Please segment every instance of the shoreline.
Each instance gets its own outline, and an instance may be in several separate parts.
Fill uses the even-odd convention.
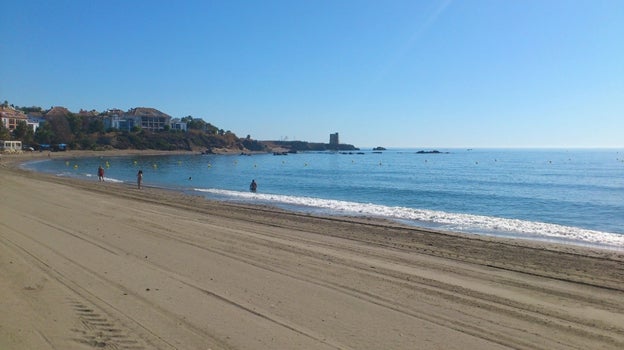
[[[562,236],[544,236],[530,235],[523,232],[505,231],[485,231],[481,232],[477,230],[469,231],[455,231],[419,223],[399,218],[387,218],[364,214],[360,215],[351,215],[347,213],[318,213],[313,210],[309,211],[291,207],[287,204],[271,203],[264,204],[250,203],[243,201],[229,201],[209,198],[205,196],[199,195],[210,201],[216,201],[224,203],[255,206],[265,206],[285,211],[292,211],[299,214],[327,216],[339,218],[352,218],[381,221],[416,229],[438,233],[463,235],[516,241],[518,240],[530,243],[570,246],[582,248],[614,251],[624,253],[624,247],[615,243],[596,243],[588,240],[569,238]],[[9,155],[6,164],[14,166],[32,161],[49,159],[50,157],[59,159],[96,158],[142,155],[199,155],[203,153],[192,151],[168,151],[146,150],[110,150],[108,151],[77,151],[55,152],[28,152],[17,155]],[[164,190],[190,192],[175,188],[158,187]],[[618,234],[609,232],[600,232],[596,231],[595,234],[616,235],[620,238]],[[570,227],[578,230],[587,231],[587,235],[594,230]],[[236,154],[236,152],[225,152],[215,153],[225,155]],[[552,224],[555,228],[560,225]],[[126,186],[132,182],[125,182]],[[481,217],[480,214],[474,217]]]
[[[198,206],[197,211],[206,212],[206,208],[211,209],[215,206],[220,206],[227,208],[250,210],[259,210],[268,214],[275,213],[291,216],[295,218],[305,217],[334,222],[347,222],[382,227],[388,227],[410,231],[423,232],[432,234],[486,242],[492,241],[511,246],[525,246],[529,248],[548,250],[556,252],[566,252],[578,255],[584,255],[603,256],[603,253],[613,253],[624,261],[624,251],[615,248],[563,243],[541,240],[494,236],[496,235],[478,234],[440,230],[407,224],[394,220],[361,216],[319,215],[284,209],[270,205],[253,204],[230,202],[208,199],[203,196],[190,194],[173,189],[149,186],[146,187],[158,197],[162,196],[171,197],[171,205],[181,206],[186,209],[194,209],[182,204],[190,201]],[[10,160],[5,162],[0,161],[0,167],[5,166],[11,170],[30,175],[36,178],[45,179],[58,183],[68,183],[90,191],[101,191],[97,185],[122,189],[134,188],[134,184],[128,183],[111,183],[99,184],[95,182],[79,179],[55,176],[51,174],[34,172],[20,167],[24,162],[41,159],[49,159],[48,155],[37,155],[28,157],[28,153],[12,155]],[[150,156],[155,155],[200,154],[194,151],[123,150],[114,150],[110,151],[78,151],[52,152],[52,157],[61,158],[78,158],[102,156],[107,157],[142,155]],[[204,205],[201,205],[200,201],[205,201]]]
[[[588,348],[621,349],[624,345],[624,254],[614,251],[419,229],[388,221],[364,218],[320,216],[289,212],[271,207],[217,202],[178,192],[154,188],[137,189],[128,184],[103,183],[66,178],[24,170],[2,156],[0,171],[3,199],[0,203],[0,308],[7,311],[0,314],[0,348],[39,349],[133,346],[154,349],[276,349],[295,348],[318,349],[414,349],[555,349]]]

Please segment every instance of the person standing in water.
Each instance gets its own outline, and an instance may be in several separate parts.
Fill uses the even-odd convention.
[[[100,165],[98,169],[98,178],[100,182],[104,182],[104,170],[102,166]]]
[[[138,189],[141,189],[142,187],[143,174],[142,170],[139,170],[137,174],[137,181]]]
[[[254,178],[254,181],[253,179],[250,185],[250,191],[255,193],[257,189],[257,184]]]

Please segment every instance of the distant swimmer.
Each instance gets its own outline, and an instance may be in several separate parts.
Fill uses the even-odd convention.
[[[250,191],[255,193],[257,190],[257,184],[254,178],[254,181],[253,179],[250,185]]]

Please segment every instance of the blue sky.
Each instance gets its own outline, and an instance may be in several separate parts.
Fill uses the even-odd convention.
[[[328,142],[329,133],[340,132],[341,141],[361,147],[624,147],[624,1],[524,0],[295,1],[170,1],[150,0],[36,1],[2,1],[0,17],[0,99],[21,106],[66,106],[69,110],[154,107],[177,118],[192,115],[243,137],[249,134],[255,139],[291,139]]]

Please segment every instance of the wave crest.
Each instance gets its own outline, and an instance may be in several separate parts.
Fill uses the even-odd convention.
[[[469,214],[451,213],[440,211],[386,206],[369,203],[362,203],[309,197],[256,193],[214,189],[208,189],[196,188],[195,191],[212,194],[245,201],[256,201],[304,207],[325,209],[335,214],[359,215],[386,218],[404,221],[429,227],[434,227],[451,231],[485,234],[552,241],[565,241],[588,245],[605,246],[624,250],[624,235],[547,223]]]

